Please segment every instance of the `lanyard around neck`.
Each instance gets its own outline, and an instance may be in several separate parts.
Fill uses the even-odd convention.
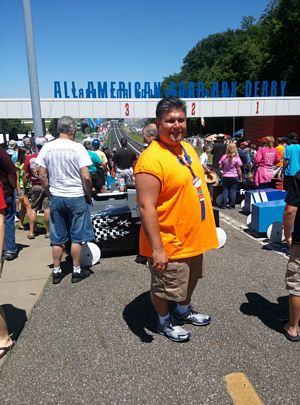
[[[196,178],[196,176],[191,166],[192,160],[190,156],[187,153],[183,145],[180,144],[181,147],[183,151],[184,157],[181,156],[176,153],[172,147],[164,142],[159,138],[157,138],[157,142],[158,142],[164,145],[171,153],[175,155],[180,164],[185,166],[189,169],[191,173],[193,178]]]

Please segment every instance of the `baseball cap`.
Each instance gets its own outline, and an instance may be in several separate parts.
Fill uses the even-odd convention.
[[[10,140],[8,143],[8,147],[12,149],[16,147],[17,146],[17,142],[14,140]]]
[[[100,147],[100,143],[99,139],[94,139],[92,142],[92,147],[96,149],[98,149]]]

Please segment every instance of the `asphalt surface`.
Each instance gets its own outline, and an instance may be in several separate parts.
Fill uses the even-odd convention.
[[[281,319],[287,318],[288,310],[284,279],[287,257],[280,249],[269,250],[268,242],[251,237],[242,229],[245,217],[236,211],[222,211],[221,216],[221,225],[228,235],[224,248],[207,253],[205,260],[206,274],[194,293],[193,304],[197,309],[212,316],[212,324],[206,327],[185,326],[192,332],[192,341],[182,344],[174,343],[155,333],[156,317],[149,300],[149,275],[145,266],[134,263],[135,256],[105,258],[92,268],[93,272],[89,278],[75,285],[70,284],[70,275],[66,276],[60,285],[47,284],[13,350],[7,357],[0,370],[0,404],[7,404],[233,404],[223,377],[231,373],[240,372],[245,374],[264,403],[272,405],[281,404],[300,404],[299,375],[299,343],[289,343],[280,332]],[[35,265],[46,267],[46,263],[40,262]]]
[[[133,150],[137,155],[138,156],[144,149],[143,145],[140,143],[134,140],[129,137],[124,129],[120,128],[118,123],[113,122],[110,130],[108,134],[109,144],[109,148],[111,151],[114,147],[118,151],[121,147],[120,141],[122,137],[126,138],[128,143],[127,144],[129,149]]]

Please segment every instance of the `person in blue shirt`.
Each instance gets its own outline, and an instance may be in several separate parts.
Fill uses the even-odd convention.
[[[103,185],[104,185],[103,181],[101,178],[100,173],[102,162],[101,158],[93,151],[92,150],[92,142],[90,141],[85,140],[83,145],[86,148],[89,155],[91,159],[93,164],[89,166],[88,165],[88,170],[91,176],[92,180],[92,185],[96,193],[100,193]]]
[[[300,146],[298,142],[298,136],[296,132],[292,132],[288,134],[288,142],[289,144],[286,148],[284,154],[284,160],[283,164],[284,170],[284,190],[289,192],[289,187],[293,177],[300,169]]]

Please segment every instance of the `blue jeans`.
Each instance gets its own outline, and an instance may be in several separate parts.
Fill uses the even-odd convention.
[[[50,240],[53,245],[61,245],[68,242],[81,244],[83,242],[94,240],[94,234],[89,207],[84,197],[66,197],[52,196],[50,200]]]
[[[225,207],[227,206],[228,196],[229,198],[229,204],[231,208],[235,208],[236,194],[237,189],[238,179],[237,177],[224,177],[222,178],[223,192],[223,202],[222,206]]]
[[[13,194],[10,196],[5,198],[5,200],[7,207],[5,210],[5,247],[6,253],[16,253],[17,249],[15,237],[15,220],[16,208],[15,195]]]

